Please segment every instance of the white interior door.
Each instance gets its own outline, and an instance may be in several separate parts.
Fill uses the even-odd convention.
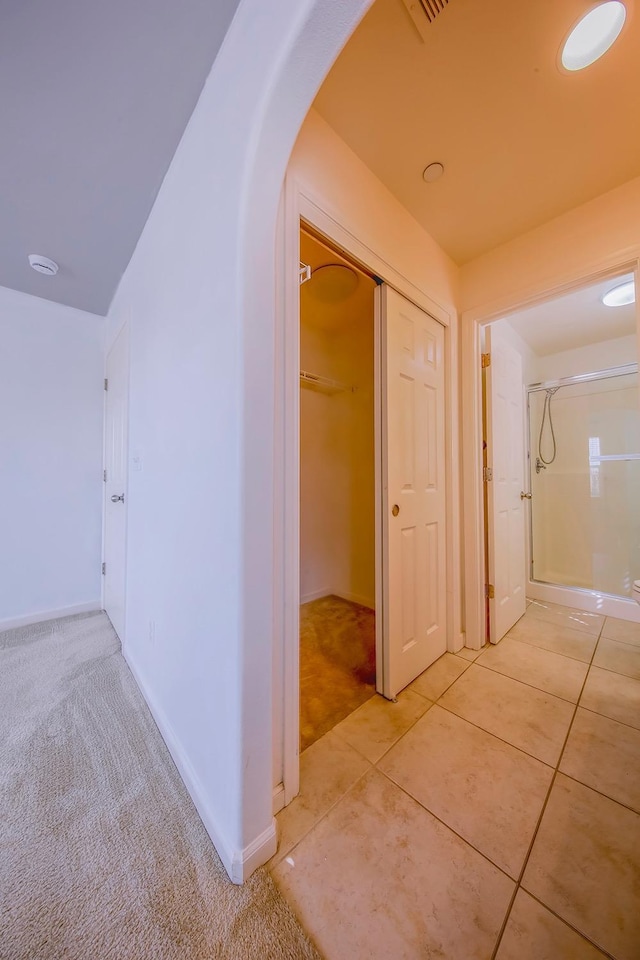
[[[487,507],[489,582],[493,587],[493,596],[489,600],[490,640],[496,644],[526,611],[525,510],[521,494],[524,490],[524,391],[521,355],[501,337],[498,330],[487,326],[485,344],[492,360],[486,370],[487,465],[492,470],[492,479],[487,481]]]
[[[382,692],[388,697],[393,697],[446,651],[446,583],[445,402],[444,329],[438,322],[385,284],[376,290],[380,327],[380,354],[382,422],[380,451],[381,455],[383,668]]]
[[[105,425],[105,478],[104,607],[121,641],[125,640],[126,535],[127,525],[128,406],[128,327],[123,327],[108,354],[106,370],[107,381]]]

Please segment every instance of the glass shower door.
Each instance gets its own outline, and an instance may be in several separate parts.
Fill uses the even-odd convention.
[[[535,581],[596,591],[618,597],[630,597],[633,581],[640,578],[640,415],[637,367],[631,366],[598,374],[529,387],[529,415],[531,488],[531,576]]]

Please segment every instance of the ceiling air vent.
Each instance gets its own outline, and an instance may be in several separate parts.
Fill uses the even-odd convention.
[[[424,42],[426,40],[428,28],[443,11],[448,4],[449,0],[403,0],[404,5]]]

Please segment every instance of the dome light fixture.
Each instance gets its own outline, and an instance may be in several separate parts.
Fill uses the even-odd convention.
[[[613,44],[620,34],[626,19],[626,7],[620,0],[608,0],[590,9],[571,30],[562,48],[561,55],[561,63],[565,70],[573,72],[586,68],[600,58]]]
[[[634,280],[630,280],[617,285],[603,295],[602,300],[603,304],[611,307],[627,305],[631,304],[635,302],[635,284]]]

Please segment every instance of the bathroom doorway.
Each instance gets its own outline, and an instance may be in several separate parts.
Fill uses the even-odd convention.
[[[626,619],[639,619],[632,588],[640,573],[640,405],[638,389],[638,360],[633,273],[608,278],[508,315],[482,328],[485,367],[492,371],[485,390],[487,409],[484,441],[489,446],[485,474],[485,528],[488,545],[488,639],[497,643],[513,623],[500,614],[520,579],[529,600],[558,604]],[[510,436],[505,464],[491,458],[491,436]],[[526,611],[524,594],[514,614],[516,619]],[[516,369],[521,371],[519,386],[507,382]],[[500,502],[500,489],[504,494],[501,509],[490,510]],[[496,395],[504,401],[490,409]],[[492,562],[491,542],[498,543]]]

